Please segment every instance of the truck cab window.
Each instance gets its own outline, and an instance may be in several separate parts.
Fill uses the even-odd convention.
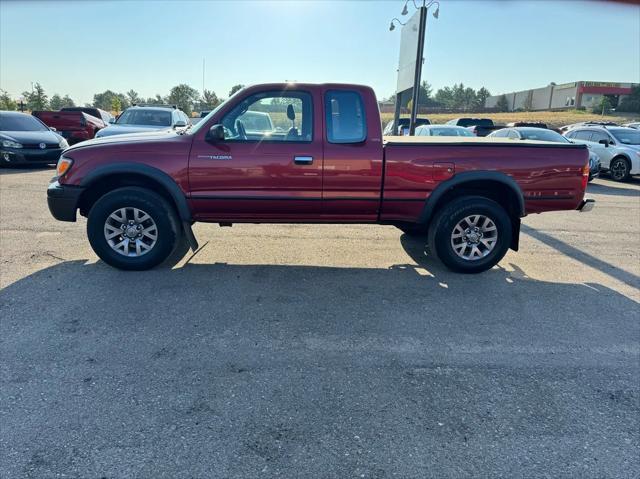
[[[271,141],[294,142],[312,142],[312,98],[307,92],[288,91],[278,92],[262,92],[251,96],[242,101],[221,120],[225,131],[225,141]]]
[[[331,143],[359,143],[364,141],[367,135],[366,126],[366,121],[362,99],[359,93],[352,91],[341,91],[336,90],[325,93],[325,110],[327,130],[327,140]]]

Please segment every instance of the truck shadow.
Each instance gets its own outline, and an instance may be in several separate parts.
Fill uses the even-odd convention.
[[[632,287],[636,288],[640,288],[640,277],[589,254],[550,235],[526,225],[522,225],[521,230],[522,232],[570,257],[602,272]]]
[[[627,182],[621,183],[615,182],[607,178],[601,178],[588,184],[586,194],[600,194],[613,196],[617,196],[640,197],[640,189],[636,188],[640,185],[640,178],[632,178]]]
[[[476,276],[457,275],[425,264],[397,264],[387,269],[225,264],[188,264],[176,269],[126,273],[97,262],[65,261],[27,276],[0,291],[4,405],[6,441],[21,453],[12,460],[36,477],[49,477],[51,471],[64,471],[71,476],[86,477],[98,461],[116,468],[111,451],[116,450],[127,468],[145,451],[162,450],[173,456],[181,437],[190,437],[188,465],[216,450],[259,472],[264,466],[295,471],[299,460],[312,455],[322,465],[333,465],[335,448],[345,449],[354,443],[353,430],[366,435],[372,449],[362,457],[372,464],[389,450],[386,442],[372,441],[376,437],[399,438],[409,433],[433,442],[433,451],[440,448],[442,430],[433,425],[445,422],[458,442],[468,435],[482,441],[497,428],[519,427],[523,437],[537,437],[586,419],[583,411],[595,408],[592,389],[578,391],[580,418],[562,406],[575,384],[576,361],[594,356],[631,365],[639,330],[636,302],[604,286],[536,281],[520,270],[495,269]],[[598,431],[602,424],[633,417],[633,404],[622,403],[602,416],[589,412],[590,427]],[[611,382],[605,367],[602,389],[628,395],[625,381]],[[533,411],[531,421],[518,423],[516,411],[499,405],[506,399],[524,411]],[[490,407],[493,420],[470,428],[459,415],[484,417]],[[415,452],[413,441],[398,441],[404,458]],[[552,364],[549,380],[537,380],[544,365]],[[249,477],[241,472],[233,463],[227,477]],[[417,242],[409,250],[421,258]],[[540,390],[540,396],[517,391]]]

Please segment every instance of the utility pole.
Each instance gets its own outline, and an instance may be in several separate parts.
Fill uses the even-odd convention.
[[[426,22],[428,10],[432,5],[436,6],[433,16],[437,19],[439,15],[439,2],[436,0],[422,0],[422,5],[418,6],[416,0],[412,0],[413,5],[419,11],[418,28],[418,34],[415,65],[412,92],[412,103],[410,115],[409,131],[409,135],[413,136],[415,132],[418,109],[422,69],[424,61],[424,48],[426,29]],[[393,134],[397,135],[397,127],[401,109],[402,94],[410,89],[408,89],[396,93],[396,101],[394,118],[393,123]],[[396,22],[404,27],[408,23],[403,23],[397,18],[392,18],[389,29],[391,31],[395,30],[394,22]],[[401,15],[406,15],[408,11],[407,7],[410,0],[406,0]],[[401,53],[401,62],[402,60],[402,51]]]

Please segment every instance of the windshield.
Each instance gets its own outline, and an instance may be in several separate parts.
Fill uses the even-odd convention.
[[[555,131],[542,129],[532,129],[528,130],[520,130],[521,138],[527,140],[533,140],[555,142],[569,142],[567,139]]]
[[[48,131],[48,129],[45,125],[35,118],[29,115],[15,114],[0,114],[0,131]]]
[[[640,145],[640,130],[620,128],[618,129],[611,129],[611,128],[607,130],[621,143],[631,145]]]
[[[457,125],[462,127],[477,126],[494,126],[493,121],[490,119],[465,118],[464,118],[458,119]]]
[[[136,108],[134,109],[129,109],[122,113],[116,122],[117,124],[128,125],[153,126],[163,127],[164,126],[168,127],[172,124],[171,120],[172,116],[171,112],[161,110],[141,109]]]
[[[432,128],[434,127],[428,129],[430,136],[459,136],[472,137],[474,136],[472,132],[464,128],[452,128],[448,127],[438,128]]]

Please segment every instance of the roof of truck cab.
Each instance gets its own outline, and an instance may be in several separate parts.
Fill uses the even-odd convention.
[[[544,147],[567,148],[582,148],[586,145],[568,143],[566,144],[562,143],[533,140],[512,140],[504,138],[468,137],[450,137],[428,136],[384,136],[383,141],[385,145],[394,145],[415,146],[419,145],[428,146],[441,146],[445,145],[449,146],[492,146],[499,147],[503,146],[522,147]]]

